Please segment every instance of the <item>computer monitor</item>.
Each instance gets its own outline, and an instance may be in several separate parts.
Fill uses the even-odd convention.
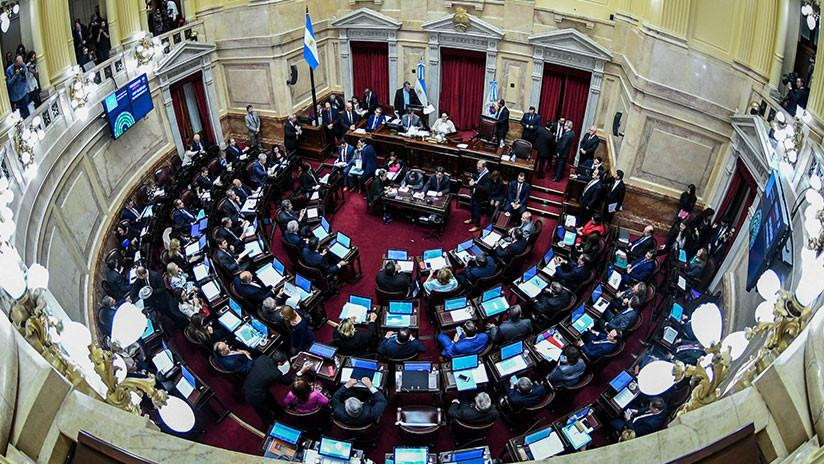
[[[311,353],[326,359],[332,359],[337,351],[337,348],[315,342],[310,347],[308,351]]]
[[[378,368],[378,363],[375,361],[357,358],[351,358],[352,366],[354,368],[368,369],[369,370],[376,371]]]
[[[518,341],[513,343],[506,345],[501,348],[501,356],[502,360],[505,360],[523,354],[523,341]]]
[[[301,434],[301,431],[288,426],[278,422],[275,422],[270,432],[270,436],[295,446],[297,444]]]
[[[486,301],[498,296],[501,295],[502,291],[502,287],[500,285],[498,286],[483,292],[482,297],[482,301]]]
[[[455,452],[452,456],[452,461],[459,462],[483,457],[484,453],[484,448],[475,449],[463,451],[459,451]]]
[[[680,322],[682,317],[683,317],[683,307],[678,303],[673,303],[671,310],[670,316],[672,319]]]
[[[427,372],[431,370],[431,362],[404,362],[404,370],[411,371],[427,371]]]
[[[443,254],[443,250],[439,248],[440,249],[435,249],[425,250],[423,254],[423,259],[426,260],[435,259],[442,256]]]
[[[478,366],[478,355],[469,355],[465,356],[454,357],[452,360],[452,371],[460,371],[464,370],[473,369]]]
[[[616,392],[620,391],[629,384],[632,380],[632,376],[625,371],[621,371],[614,379],[610,381],[610,387]]]
[[[394,464],[427,464],[428,460],[428,447],[422,447],[410,448],[404,447],[399,447],[394,449]]]
[[[199,229],[202,231],[206,231],[208,227],[208,217],[203,217],[198,223]]]
[[[328,234],[330,231],[330,226],[328,222],[325,218],[326,217],[321,217],[321,226],[326,233]]]
[[[387,259],[394,260],[408,260],[408,254],[406,250],[401,250],[389,249],[387,252]]]
[[[285,275],[285,268],[282,262],[277,259],[278,258],[273,258],[272,265],[275,270],[282,275]]]
[[[460,297],[458,298],[449,299],[444,302],[446,312],[447,311],[451,311],[464,308],[467,306],[467,301],[466,297]]]
[[[230,297],[228,301],[228,305],[231,310],[239,317],[243,317],[243,314],[241,306],[232,298]]]
[[[337,232],[336,237],[336,242],[347,248],[349,248],[351,243],[351,239],[348,236],[341,232]]]
[[[352,444],[348,442],[337,440],[327,437],[322,437],[319,449],[319,454],[330,458],[344,460],[348,461],[350,459],[352,450]]]
[[[550,262],[554,257],[554,251],[550,246],[550,249],[548,250],[544,256],[543,261],[545,264]]]
[[[590,298],[591,302],[595,302],[600,298],[603,293],[603,285],[599,283],[593,290]]]
[[[390,301],[388,309],[390,313],[397,314],[413,314],[413,301]]]
[[[372,302],[371,298],[354,295],[350,295],[349,300],[350,303],[361,306],[367,308],[367,310],[371,310],[372,306]]]
[[[306,292],[311,293],[312,289],[312,285],[311,281],[299,274],[295,274],[295,284]]]
[[[202,250],[206,248],[207,243],[207,239],[206,235],[202,235],[198,241],[198,245],[200,250]]]
[[[483,230],[481,234],[482,237],[484,237],[490,233],[491,231],[492,233],[493,226],[492,224],[488,224]]]
[[[525,272],[524,273],[522,277],[522,282],[526,282],[530,279],[537,274],[537,266],[532,266]]]
[[[474,242],[472,240],[468,240],[461,243],[457,245],[457,251],[463,251],[467,250],[471,248]]]

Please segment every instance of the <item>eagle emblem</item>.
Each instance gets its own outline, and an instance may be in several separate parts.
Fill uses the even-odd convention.
[[[470,25],[470,18],[466,11],[464,7],[457,7],[457,8],[453,17],[453,25],[454,29],[458,32],[465,32],[469,29]]]

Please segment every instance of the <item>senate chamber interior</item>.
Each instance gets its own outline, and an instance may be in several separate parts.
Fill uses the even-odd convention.
[[[824,463],[824,297],[824,65],[817,65],[822,4],[810,0],[1,0],[0,41],[5,89],[0,88],[0,349],[0,463],[120,463],[493,464],[535,461],[555,463]]]

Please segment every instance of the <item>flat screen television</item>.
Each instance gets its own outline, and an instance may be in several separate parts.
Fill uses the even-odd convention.
[[[751,220],[750,229],[750,243],[748,261],[747,283],[746,287],[748,291],[755,286],[759,277],[769,266],[776,254],[782,247],[790,229],[790,218],[782,184],[777,171],[773,170],[769,178],[760,202],[759,206]]]
[[[109,95],[103,101],[104,113],[113,138],[117,139],[133,125],[144,117],[154,108],[148,81],[147,75],[143,74]]]

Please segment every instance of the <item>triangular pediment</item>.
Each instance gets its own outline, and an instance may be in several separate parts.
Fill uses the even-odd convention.
[[[732,124],[733,128],[748,149],[749,153],[744,155],[742,159],[750,168],[751,173],[756,177],[756,181],[765,183],[769,175],[769,160],[773,158],[774,148],[769,138],[770,127],[767,122],[760,117],[753,115],[737,115],[732,118]]]
[[[193,61],[200,60],[203,56],[208,55],[213,52],[216,48],[214,44],[207,44],[191,41],[184,41],[174,47],[166,56],[161,59],[156,68],[156,74],[161,75],[178,68],[184,66]]]
[[[360,8],[342,17],[331,22],[332,27],[344,29],[350,28],[367,29],[400,29],[402,23],[390,17],[367,8]]]
[[[454,20],[455,14],[427,22],[422,25],[423,30],[431,33],[435,32],[464,34],[494,39],[499,39],[503,38],[504,32],[499,28],[472,15],[468,15],[469,23],[465,33],[456,29]]]
[[[532,35],[528,39],[531,44],[564,51],[579,55],[584,55],[602,61],[609,61],[613,58],[611,51],[584,34],[572,28],[561,29],[545,33]]]

